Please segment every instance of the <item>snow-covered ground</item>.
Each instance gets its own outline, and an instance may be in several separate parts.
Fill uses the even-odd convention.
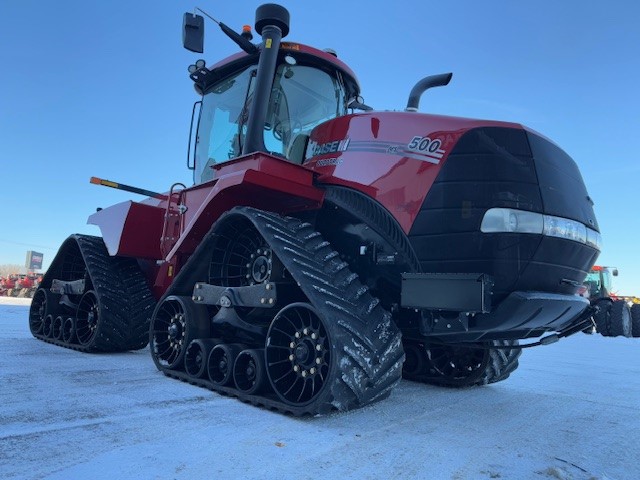
[[[553,345],[524,351],[519,369],[507,381],[491,386],[465,390],[451,390],[403,381],[388,400],[361,410],[315,418],[297,419],[263,410],[163,376],[155,369],[147,350],[122,354],[88,355],[36,341],[28,331],[26,305],[0,305],[0,478],[103,479],[143,478],[148,479],[238,478],[273,479],[311,478],[404,479],[640,479],[640,340],[579,334]]]

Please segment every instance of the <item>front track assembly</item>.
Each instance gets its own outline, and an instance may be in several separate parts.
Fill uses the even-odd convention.
[[[83,235],[72,235],[63,244],[33,298],[29,314],[29,323],[32,334],[38,339],[61,346],[85,352],[113,352],[140,349],[147,345],[149,322],[155,302],[138,265],[134,259],[109,256],[102,238]]]
[[[401,378],[404,356],[400,333],[390,316],[331,247],[309,223],[246,207],[237,207],[220,218],[180,272],[167,294],[159,303],[153,315],[150,333],[150,349],[157,367],[165,374],[224,394],[235,396],[243,401],[299,416],[326,413],[334,409],[345,411],[386,398]]]

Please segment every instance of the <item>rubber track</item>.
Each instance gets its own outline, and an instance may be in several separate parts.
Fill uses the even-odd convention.
[[[450,384],[445,381],[440,381],[438,377],[434,377],[430,372],[425,372],[424,374],[406,375],[405,378],[412,381],[451,388],[462,388],[485,385],[498,382],[506,379],[515,371],[519,364],[518,360],[523,350],[519,348],[508,349],[504,348],[489,348],[485,369],[480,377],[465,384]],[[508,347],[517,345],[517,342],[510,340],[498,340],[490,342],[497,347]]]
[[[291,406],[280,401],[274,393],[269,396],[246,395],[234,389],[215,385],[207,380],[191,378],[183,372],[161,368],[166,375],[228,395],[232,395],[245,402],[297,416],[325,413],[335,409],[344,411],[362,406],[387,397],[400,380],[404,358],[400,332],[393,322],[390,315],[360,282],[357,275],[349,270],[348,266],[312,226],[295,218],[285,217],[246,207],[237,207],[224,216],[219,221],[230,215],[240,215],[250,220],[272,249],[324,320],[335,324],[337,333],[333,337],[333,343],[340,346],[339,374],[334,376],[334,382],[324,386],[330,389],[330,395],[318,394],[325,399],[321,405],[316,401],[306,406]]]
[[[36,334],[35,337],[46,342],[84,352],[117,352],[144,348],[148,341],[148,334],[151,314],[155,305],[155,301],[147,285],[144,277],[136,261],[130,258],[109,256],[102,238],[76,234],[66,240],[54,261],[64,257],[64,249],[69,247],[69,242],[76,242],[85,265],[93,288],[102,307],[102,316],[99,329],[93,341],[87,346],[68,343]],[[43,283],[50,285],[50,279],[44,278]]]

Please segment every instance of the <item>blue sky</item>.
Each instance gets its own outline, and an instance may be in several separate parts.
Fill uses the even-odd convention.
[[[450,86],[428,92],[421,101],[422,112],[520,122],[553,139],[577,161],[595,206],[605,245],[598,264],[619,266],[618,292],[640,296],[639,212],[640,202],[640,163],[637,155],[640,132],[640,25],[640,3],[632,1],[599,2],[543,0],[534,2],[496,1],[303,1],[281,1],[292,13],[289,39],[321,48],[334,48],[359,76],[366,103],[383,110],[403,109],[412,85],[424,75],[454,71]],[[187,138],[192,105],[196,98],[186,67],[200,56],[181,49],[182,14],[197,5],[237,30],[245,23],[253,24],[256,1],[191,3],[182,0],[166,1],[106,2],[4,0],[0,1],[0,184],[3,200],[0,233],[0,264],[23,264],[27,249],[45,253],[45,267],[52,259],[58,246],[71,232],[99,234],[97,227],[85,225],[87,216],[99,208],[137,196],[88,184],[92,175],[163,192],[175,181],[191,184],[191,176],[185,165]],[[239,50],[210,21],[207,25],[204,57],[210,63]]]

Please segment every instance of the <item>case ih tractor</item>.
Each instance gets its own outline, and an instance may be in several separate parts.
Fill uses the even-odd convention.
[[[208,67],[201,59],[188,69],[201,100],[189,168],[193,170],[194,186],[174,185],[162,195],[98,179],[93,182],[149,195],[144,201],[120,203],[92,214],[88,222],[100,227],[103,238],[72,234],[63,244],[36,293],[30,312],[30,327],[36,338],[85,352],[107,352],[143,348],[149,341],[152,359],[162,373],[269,408],[297,415],[352,409],[385,398],[402,378],[444,386],[473,386],[504,380],[517,368],[521,339],[530,339],[529,344],[547,344],[588,327],[592,313],[588,300],[575,293],[599,254],[600,237],[591,202],[575,162],[556,145],[523,125],[417,113],[420,97],[427,88],[447,84],[451,74],[428,77],[415,84],[404,112],[376,112],[363,103],[355,73],[331,52],[281,40],[289,33],[289,14],[282,6],[267,4],[257,8],[255,30],[263,39],[255,45],[247,28],[240,35],[220,22],[219,26],[243,51]],[[184,45],[192,51],[202,52],[203,17],[188,13],[184,20]]]

